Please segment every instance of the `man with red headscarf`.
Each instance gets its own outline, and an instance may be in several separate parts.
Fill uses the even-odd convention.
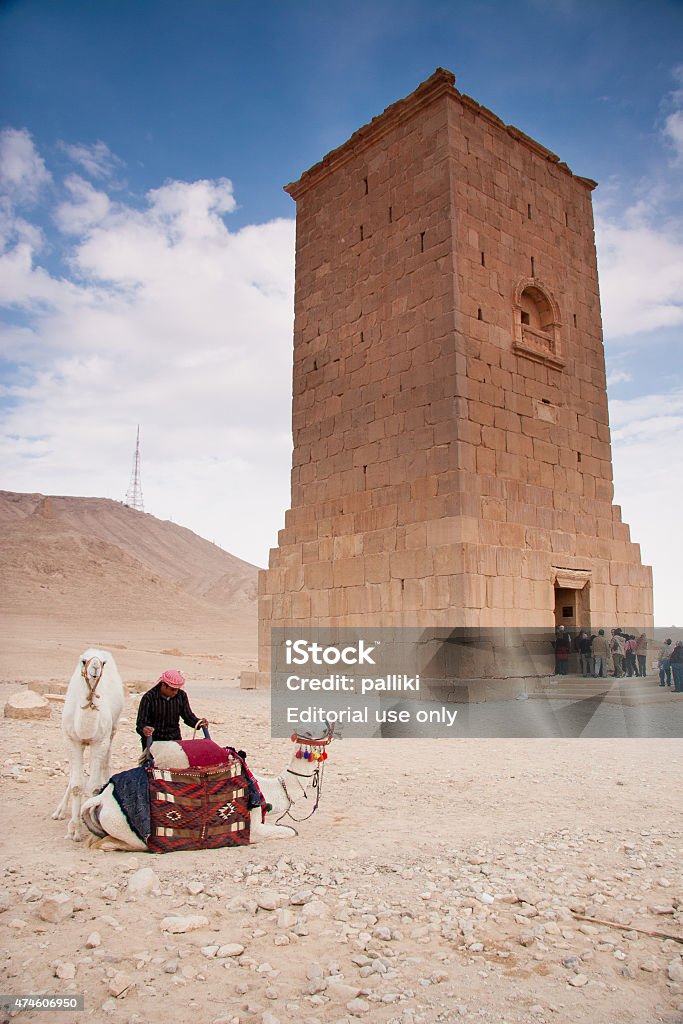
[[[209,725],[205,718],[200,719],[192,712],[187,695],[184,691],[185,678],[179,670],[168,670],[163,673],[154,687],[143,695],[139,706],[136,725],[136,730],[140,736],[143,750],[146,746],[147,738],[153,735],[154,740],[181,740],[180,719],[190,727],[205,727]]]

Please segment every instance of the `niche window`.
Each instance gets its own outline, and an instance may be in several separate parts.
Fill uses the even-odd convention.
[[[559,310],[548,289],[543,286],[536,277],[520,282],[516,288],[513,309],[513,351],[519,354],[559,369],[565,365],[561,350],[561,328]]]

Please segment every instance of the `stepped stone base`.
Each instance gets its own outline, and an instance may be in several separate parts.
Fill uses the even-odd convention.
[[[656,677],[647,678],[588,678],[579,676],[573,677],[569,676],[559,681],[547,682],[539,681],[539,686],[529,694],[529,698],[542,699],[569,700],[573,701],[599,696],[606,693],[603,699],[605,703],[622,705],[632,707],[665,703],[671,704],[680,703],[683,707],[683,694],[675,694],[673,689],[660,687]]]

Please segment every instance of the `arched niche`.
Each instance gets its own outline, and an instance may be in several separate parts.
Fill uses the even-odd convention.
[[[561,349],[561,327],[559,307],[548,288],[535,277],[519,281],[515,290],[513,305],[513,352],[557,369],[563,368],[565,364]]]

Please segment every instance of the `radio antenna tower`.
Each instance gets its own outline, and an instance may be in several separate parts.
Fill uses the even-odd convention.
[[[141,486],[140,469],[140,429],[138,424],[137,431],[137,436],[132,473],[130,483],[123,504],[138,511],[144,512],[144,506]]]

